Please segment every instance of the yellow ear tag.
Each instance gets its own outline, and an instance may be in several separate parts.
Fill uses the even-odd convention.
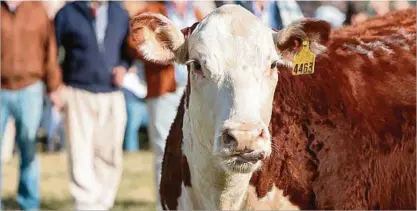
[[[314,73],[315,61],[315,57],[314,53],[310,50],[310,42],[308,41],[303,41],[302,45],[302,49],[299,53],[294,56],[293,61],[293,69],[292,74],[295,75],[312,74]]]

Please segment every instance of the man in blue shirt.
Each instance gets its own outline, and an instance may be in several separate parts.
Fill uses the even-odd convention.
[[[129,19],[127,13],[121,6],[119,2],[93,1],[74,1],[64,6],[57,14],[55,18],[55,23],[57,42],[65,51],[65,56],[62,64],[63,74],[63,80],[66,86],[63,95],[66,105],[65,109],[66,123],[66,138],[69,143],[70,173],[71,177],[70,190],[75,202],[75,210],[108,210],[112,208],[119,184],[122,172],[122,146],[125,129],[126,119],[125,100],[120,89],[126,69],[130,66],[131,61],[125,54],[125,50],[129,28]]]

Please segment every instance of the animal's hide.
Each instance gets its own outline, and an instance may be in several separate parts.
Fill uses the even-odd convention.
[[[275,93],[274,106],[270,128],[273,139],[273,152],[260,171],[253,175],[251,182],[256,188],[259,197],[264,197],[274,184],[283,191],[293,203],[298,205],[303,209],[416,209],[416,158],[415,144],[416,124],[416,9],[411,9],[390,13],[385,16],[371,19],[359,24],[334,31],[329,40],[327,53],[317,57],[315,74],[292,77],[290,70],[281,70],[280,79]],[[163,205],[167,205],[169,209],[177,209],[182,183],[190,185],[188,165],[181,152],[182,126],[185,99],[183,97],[167,140],[164,159],[160,192]]]
[[[270,129],[274,137],[273,145],[274,151],[269,161],[265,163],[262,170],[253,176],[251,183],[256,185],[258,196],[263,197],[272,188],[273,182],[289,196],[292,202],[305,209],[415,209],[415,179],[416,169],[415,150],[416,60],[416,15],[416,8],[397,12],[336,31],[332,34],[327,53],[317,58],[316,69],[314,75],[292,76],[289,70],[281,71],[280,80],[275,93],[274,108]],[[349,47],[361,45],[353,50]]]

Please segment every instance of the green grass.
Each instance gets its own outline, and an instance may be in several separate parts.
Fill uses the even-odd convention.
[[[153,167],[153,156],[151,152],[147,151],[143,151],[136,153],[126,153],[124,156],[124,167],[122,179],[113,210],[155,210],[155,193]],[[40,153],[41,165],[41,210],[73,210],[73,205],[72,198],[69,192],[68,174],[67,167],[67,153]],[[2,191],[3,209],[8,210],[15,210],[19,208],[15,200],[16,196],[18,172],[18,160],[15,156],[11,162],[3,165],[3,176]]]

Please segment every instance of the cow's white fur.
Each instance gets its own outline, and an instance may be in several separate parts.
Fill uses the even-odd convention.
[[[135,37],[137,33],[132,33],[134,38],[139,40],[143,40],[143,43],[138,47],[138,51],[143,53],[144,58],[148,60],[155,61],[162,63],[167,63],[171,62],[175,59],[176,53],[181,51],[185,41],[184,36],[180,30],[176,30],[174,25],[171,20],[164,16],[160,14],[150,13],[144,13],[141,15],[147,16],[154,17],[160,20],[166,24],[159,27],[154,31],[147,26],[146,25],[142,28],[137,29],[135,28],[132,30],[142,30],[141,34],[144,39]],[[170,41],[169,43],[159,41],[155,34],[163,34],[167,36]]]
[[[191,64],[189,107],[185,107],[183,123],[183,153],[187,158],[190,170],[192,187],[182,187],[178,210],[200,209],[209,210],[262,209],[267,204],[276,209],[299,209],[283,196],[283,191],[275,188],[262,199],[258,199],[254,191],[254,187],[250,187],[249,182],[253,172],[261,167],[261,162],[238,164],[230,157],[231,151],[223,146],[220,138],[223,127],[230,124],[251,123],[261,125],[265,132],[265,137],[251,144],[251,149],[258,151],[264,151],[268,156],[271,152],[271,139],[267,128],[271,117],[273,97],[278,80],[278,70],[269,66],[274,62],[290,66],[292,62],[278,53],[275,46],[286,39],[286,34],[274,32],[248,11],[239,6],[233,5],[226,5],[215,10],[203,19],[188,39],[174,49],[164,48],[157,48],[157,50],[170,50],[174,53],[177,62],[184,63],[184,59],[191,61],[198,61],[202,67],[202,73],[206,77],[201,77],[201,71],[196,71]],[[155,54],[164,55],[170,54],[158,52],[152,53],[156,49],[143,44],[140,50],[150,58]],[[311,48],[315,52],[323,52],[326,48],[315,42],[313,37]],[[300,27],[294,26],[293,31],[302,34]],[[171,34],[178,34],[180,30],[170,27],[170,30],[176,30]],[[165,43],[154,43],[158,47]],[[159,60],[167,61],[165,56]],[[158,42],[154,38],[149,41]]]
[[[188,161],[191,174],[191,188],[183,187],[179,209],[198,209],[229,210],[244,209],[249,195],[249,181],[254,170],[260,167],[261,161],[250,167],[240,167],[234,169],[227,166],[227,161],[220,155],[224,153],[220,139],[221,127],[230,122],[250,122],[263,123],[265,130],[269,123],[272,109],[273,94],[278,80],[278,74],[269,68],[272,62],[281,59],[276,51],[271,29],[262,24],[247,11],[234,6],[226,6],[212,13],[201,22],[188,40],[189,59],[195,59],[200,62],[206,79],[202,79],[191,73],[190,84],[191,88],[189,109],[185,108],[183,127],[184,139],[183,151]],[[271,153],[270,140],[258,143],[257,149]],[[239,17],[243,20],[237,21],[235,17]]]

